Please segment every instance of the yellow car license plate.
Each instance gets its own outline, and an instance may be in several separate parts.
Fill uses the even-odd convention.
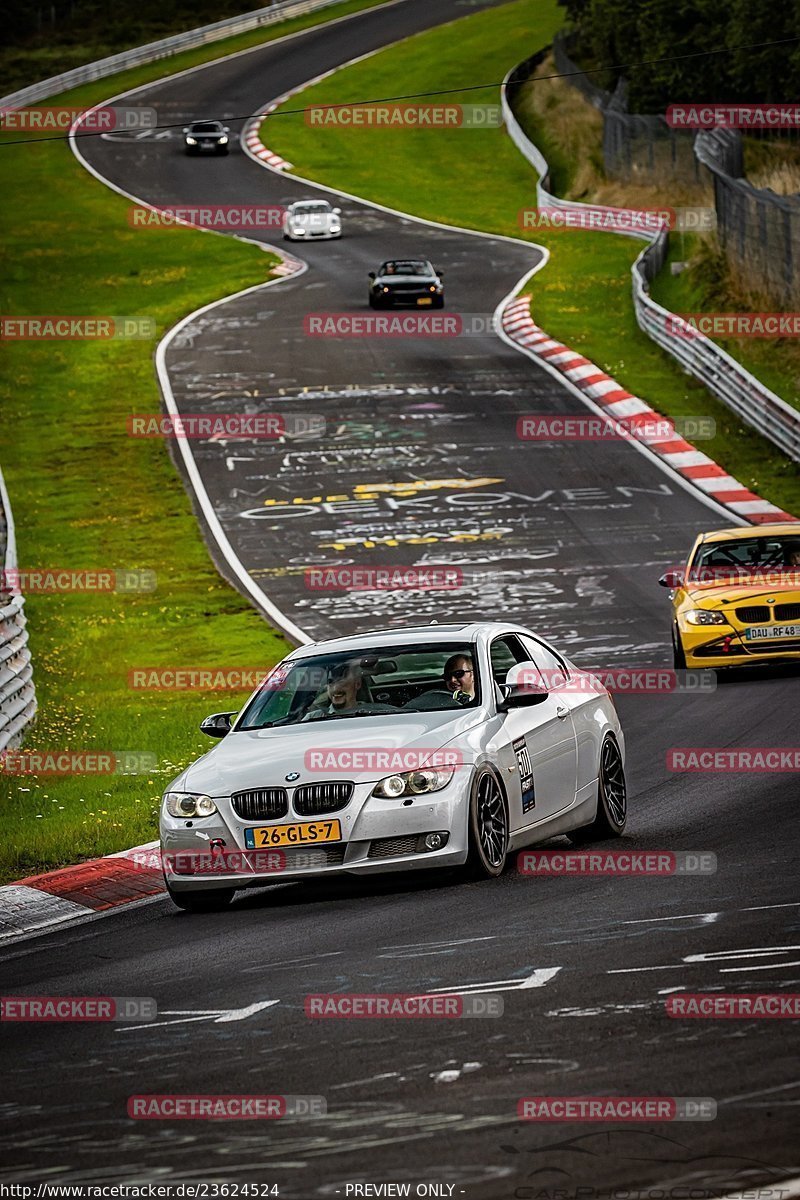
[[[419,297],[417,301],[417,305],[432,305],[432,297]]]
[[[253,828],[245,830],[245,842],[248,849],[316,844],[341,840],[341,826],[339,820],[321,820],[309,823]]]

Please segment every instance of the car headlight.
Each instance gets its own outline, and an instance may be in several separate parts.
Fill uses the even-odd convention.
[[[696,625],[727,625],[729,623],[723,613],[713,610],[696,609],[689,611],[686,615],[686,619],[689,624]]]
[[[197,139],[193,137],[187,136],[186,139],[186,145],[197,145]]]
[[[175,792],[166,792],[162,798],[167,811],[171,816],[182,818],[205,817],[215,814],[218,810],[214,800],[205,795]]]
[[[380,798],[395,799],[438,791],[447,786],[453,778],[455,766],[427,768],[392,775],[380,781],[373,790],[372,795]]]
[[[222,145],[227,145],[228,141],[228,137],[227,136],[223,136],[218,139],[219,144]]]

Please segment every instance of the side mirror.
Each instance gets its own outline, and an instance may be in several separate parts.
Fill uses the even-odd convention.
[[[658,581],[659,585],[666,588],[675,589],[681,587],[684,582],[682,572],[675,570],[671,570],[662,575]]]
[[[334,207],[332,210],[333,214],[340,215],[342,211],[340,207]]]
[[[228,133],[230,132],[230,128],[226,126],[223,126],[223,132],[227,134]]]
[[[375,280],[376,276],[376,274],[373,270],[368,273],[368,278],[372,280]]]
[[[189,127],[184,127],[182,131],[184,135],[189,133]]]
[[[442,279],[444,274],[443,270],[442,270],[438,268],[434,268],[435,273]]]
[[[230,732],[231,728],[232,720],[237,714],[234,712],[212,714],[204,719],[199,726],[201,732],[211,737],[218,738],[223,738]]]
[[[508,670],[505,684],[500,687],[504,699],[498,706],[498,711],[505,712],[512,708],[524,707],[537,705],[545,701],[550,693],[543,683],[539,669],[531,662],[517,664]]]

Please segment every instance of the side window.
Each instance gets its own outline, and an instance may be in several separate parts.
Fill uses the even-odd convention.
[[[507,634],[495,639],[491,644],[490,655],[492,674],[494,681],[499,684],[504,683],[508,670],[517,663],[530,661],[531,656],[521,643],[520,638],[513,634]]]
[[[569,671],[565,663],[556,653],[533,637],[523,637],[522,640],[528,657],[537,664],[543,676],[545,683],[549,690],[556,688],[569,677]]]

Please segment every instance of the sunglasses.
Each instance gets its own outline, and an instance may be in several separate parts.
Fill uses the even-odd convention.
[[[455,670],[448,673],[444,678],[447,680],[454,678],[461,680],[466,674],[471,673],[471,669],[465,669]]]

